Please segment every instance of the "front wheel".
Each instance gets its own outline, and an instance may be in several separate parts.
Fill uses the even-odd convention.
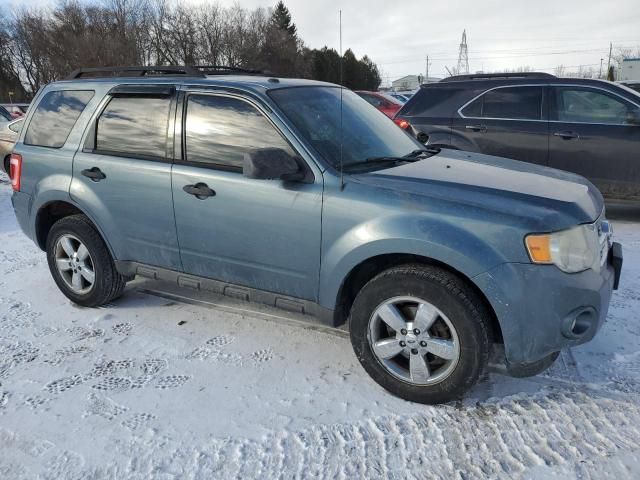
[[[350,336],[355,353],[364,368],[375,381],[393,394],[410,401],[431,404],[441,403],[460,398],[478,379],[488,360],[489,350],[489,314],[484,304],[470,287],[458,277],[438,267],[422,265],[404,265],[384,271],[365,285],[355,299],[349,320]]]
[[[53,225],[47,239],[47,258],[49,267],[55,282],[64,295],[77,304],[88,307],[95,307],[107,303],[121,295],[126,283],[126,279],[118,273],[106,245],[98,232],[86,216],[82,215],[75,215],[61,219]]]

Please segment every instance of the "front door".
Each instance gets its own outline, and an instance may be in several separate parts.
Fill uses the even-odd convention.
[[[183,111],[182,159],[174,165],[172,181],[176,220],[182,261],[185,272],[234,284],[310,300],[317,300],[321,237],[322,177],[317,172],[308,183],[250,179],[242,175],[244,153],[252,149],[275,147],[284,149],[294,155],[293,148],[263,111],[256,103],[238,96],[191,92],[186,94]],[[206,195],[194,195],[189,186],[198,186]]]
[[[461,149],[543,165],[548,165],[548,126],[545,103],[545,87],[541,85],[530,85],[528,86],[517,86],[499,87],[488,91],[463,107],[454,116],[452,123],[452,144]]]
[[[605,196],[623,198],[640,198],[640,125],[628,123],[629,113],[638,107],[626,99],[615,94],[598,88],[578,86],[552,86],[550,120],[550,166],[580,174],[593,182]]]
[[[82,149],[75,154],[73,166],[73,179],[70,191],[72,197],[95,221],[102,230],[117,260],[132,261],[177,270],[181,268],[173,208],[171,186],[171,161],[166,154],[170,146],[167,141],[171,105],[175,110],[175,100],[172,87],[138,86],[131,87],[117,87],[107,97],[99,114],[89,129]]]

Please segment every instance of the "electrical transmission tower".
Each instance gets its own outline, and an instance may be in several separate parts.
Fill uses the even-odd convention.
[[[457,74],[469,74],[469,68],[468,51],[466,35],[466,29],[462,33],[462,38],[459,49],[459,53],[457,66],[456,71]]]

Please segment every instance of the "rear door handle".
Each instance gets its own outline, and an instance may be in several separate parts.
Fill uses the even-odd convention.
[[[566,140],[573,139],[578,139],[580,138],[579,134],[576,133],[571,131],[562,131],[560,132],[556,132],[552,135],[559,137],[560,137]]]
[[[90,169],[86,169],[81,171],[81,174],[86,177],[90,178],[93,182],[98,182],[106,178],[106,175],[97,167],[93,167]]]
[[[469,125],[465,126],[465,129],[474,131],[475,132],[480,132],[484,133],[487,131],[487,127],[484,125]]]
[[[188,194],[192,195],[201,200],[203,200],[209,197],[212,197],[216,195],[215,191],[209,188],[207,184],[200,182],[193,185],[187,185],[182,188]]]

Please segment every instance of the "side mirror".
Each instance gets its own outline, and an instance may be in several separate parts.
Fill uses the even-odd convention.
[[[637,108],[630,110],[627,115],[627,118],[626,123],[633,125],[640,125],[640,108]]]
[[[279,148],[264,148],[250,151],[244,154],[243,175],[246,177],[256,179],[278,179],[288,181],[296,181],[303,180],[305,176],[304,172],[300,168],[295,158],[284,150]]]

